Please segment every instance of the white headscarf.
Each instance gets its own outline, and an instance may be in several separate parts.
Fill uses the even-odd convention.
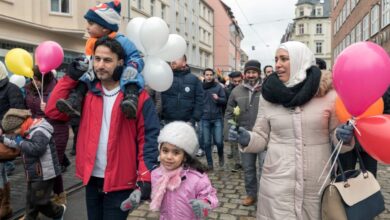
[[[315,65],[315,58],[313,52],[304,44],[300,42],[296,41],[289,41],[279,45],[278,49],[282,49],[286,50],[289,54],[290,62],[290,76],[289,80],[285,83],[286,87],[292,87],[298,84],[306,79],[306,71],[310,66]]]
[[[6,68],[4,64],[2,64],[4,63],[0,61],[0,80],[1,80],[5,79],[8,75],[7,69]]]

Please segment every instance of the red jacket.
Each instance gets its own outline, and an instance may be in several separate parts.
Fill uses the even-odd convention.
[[[126,119],[120,109],[120,104],[123,98],[123,92],[119,93],[113,107],[112,113],[107,152],[107,164],[105,172],[103,191],[107,192],[123,190],[135,188],[137,181],[142,181],[151,182],[151,177],[150,172],[156,166],[158,154],[157,139],[159,132],[159,121],[152,101],[146,92],[142,91],[139,97],[137,116],[135,120]],[[101,95],[101,85],[99,82],[96,87],[98,91],[96,94],[90,91],[85,95],[78,136],[76,160],[76,176],[82,180],[84,185],[88,183],[93,170],[97,152],[103,112],[103,98]],[[65,75],[58,83],[52,92],[45,111],[46,115],[50,118],[58,120],[66,120],[68,117],[64,114],[59,112],[55,106],[57,100],[61,98],[67,98],[71,89],[75,87],[78,82]]]

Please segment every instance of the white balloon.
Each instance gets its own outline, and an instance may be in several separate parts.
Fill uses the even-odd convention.
[[[9,79],[10,82],[16,85],[20,88],[24,87],[25,83],[26,85],[26,81],[25,77],[21,76],[22,75],[17,75],[13,74]]]
[[[172,84],[173,80],[173,74],[172,70],[168,64],[166,62],[159,58],[154,56],[150,56],[145,59],[145,66],[143,70],[143,73],[146,84],[150,86],[153,89],[159,92],[162,92],[170,88]]]
[[[169,31],[169,29],[165,21],[158,17],[151,17],[146,20],[142,26],[140,32],[140,36],[142,44],[145,49],[146,55],[153,55],[160,51],[161,49],[166,43],[168,39]]]
[[[182,57],[185,53],[187,48],[187,44],[184,38],[181,36],[177,34],[170,34],[167,42],[163,47],[155,56],[157,56],[166,61],[170,62],[178,59]]]
[[[142,52],[143,53],[145,53],[145,50],[143,46],[142,45],[140,38],[140,32],[141,28],[146,20],[145,18],[141,17],[137,17],[132,19],[131,20],[127,25],[126,30],[126,36],[134,43],[138,50]]]

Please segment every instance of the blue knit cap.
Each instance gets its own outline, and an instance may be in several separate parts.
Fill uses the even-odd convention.
[[[88,10],[84,17],[86,20],[94,22],[102,26],[103,27],[116,32],[118,31],[120,22],[121,20],[120,14],[121,10],[121,5],[119,0],[115,0],[110,2],[104,3],[102,3]]]

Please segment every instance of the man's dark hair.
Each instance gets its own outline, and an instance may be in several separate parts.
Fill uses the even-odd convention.
[[[316,58],[316,64],[318,65],[319,69],[324,70],[328,69],[327,68],[326,62],[322,59],[320,58]]]
[[[125,58],[125,54],[124,50],[121,45],[117,40],[109,38],[108,36],[103,36],[96,41],[94,48],[94,52],[95,52],[97,47],[103,45],[109,48],[113,53],[117,54],[119,60],[123,59]]]
[[[267,68],[270,67],[273,69],[274,68],[270,65],[266,65],[263,69],[264,74],[265,73]]]
[[[210,68],[207,68],[203,70],[203,75],[205,75],[206,71],[210,71],[214,74],[212,75],[215,75],[215,71],[214,70]]]

